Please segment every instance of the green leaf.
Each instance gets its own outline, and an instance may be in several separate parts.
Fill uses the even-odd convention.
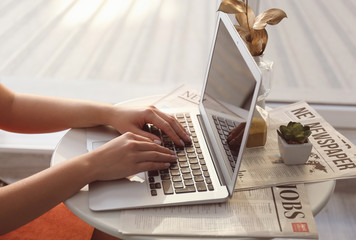
[[[281,137],[285,139],[287,143],[300,143],[298,144],[306,143],[311,133],[309,126],[304,126],[300,123],[298,122],[294,122],[290,121],[287,125],[288,126],[282,125],[280,127]]]

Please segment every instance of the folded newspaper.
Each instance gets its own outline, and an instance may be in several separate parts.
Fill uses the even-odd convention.
[[[119,232],[126,235],[145,236],[156,236],[161,239],[166,239],[167,237],[184,236],[204,237],[206,239],[214,239],[220,237],[265,237],[310,238],[318,238],[317,230],[307,195],[304,188],[304,184],[291,184],[262,188],[255,186],[253,190],[236,191],[233,197],[224,203],[169,207],[128,210],[121,211],[121,219]],[[172,108],[179,108],[184,105],[188,104],[197,106],[200,98],[199,92],[184,85],[152,104],[161,109]],[[277,185],[277,181],[273,181],[273,185]]]
[[[176,236],[195,237],[202,237],[211,239],[215,239],[219,237],[273,237],[314,239],[318,237],[316,226],[304,187],[304,184],[298,184],[235,192],[232,198],[224,203],[194,205],[128,210],[121,211],[120,218],[121,219],[119,232],[126,235],[147,236],[163,239]]]
[[[356,147],[345,137],[336,130],[311,107],[305,102],[298,102],[289,105],[273,109],[268,112],[268,126],[267,141],[265,146],[261,148],[247,149],[244,156],[240,169],[240,173],[236,188],[239,189],[248,189],[287,183],[299,183],[318,182],[333,179],[351,178],[356,177]],[[310,126],[311,134],[309,139],[313,146],[311,154],[306,164],[286,166],[280,158],[277,140],[277,129],[281,124],[286,125],[289,121],[300,122],[304,125]]]

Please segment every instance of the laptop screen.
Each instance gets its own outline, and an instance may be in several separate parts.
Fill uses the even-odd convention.
[[[211,55],[211,59],[206,82],[200,107],[204,110],[208,123],[205,122],[206,127],[210,128],[210,138],[221,142],[213,143],[215,149],[222,154],[216,156],[223,173],[227,185],[235,184],[238,171],[242,157],[242,153],[248,136],[245,132],[245,128],[249,129],[250,123],[255,106],[257,91],[257,82],[254,75],[251,70],[256,71],[257,67],[248,51],[239,37],[235,29],[227,29],[225,22],[220,19],[217,29],[215,41]]]

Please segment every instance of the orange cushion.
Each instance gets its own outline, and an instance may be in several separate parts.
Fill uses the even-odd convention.
[[[93,232],[93,227],[89,225],[80,219],[76,216],[68,209],[67,209],[63,203],[61,203],[54,208],[49,211],[38,218],[27,224],[7,234],[0,236],[0,240],[42,240],[46,239],[57,240],[65,240],[69,239],[74,240],[90,240]]]

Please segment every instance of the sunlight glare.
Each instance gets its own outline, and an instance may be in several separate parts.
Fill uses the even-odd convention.
[[[73,25],[80,24],[88,20],[89,17],[93,15],[98,8],[99,8],[103,1],[101,0],[82,0],[74,6],[66,16],[65,15],[64,21],[66,24]]]
[[[122,15],[127,11],[129,7],[132,2],[132,0],[109,0],[101,10],[97,17],[95,21],[96,21],[97,24],[104,24],[110,22],[116,18],[117,17]]]

